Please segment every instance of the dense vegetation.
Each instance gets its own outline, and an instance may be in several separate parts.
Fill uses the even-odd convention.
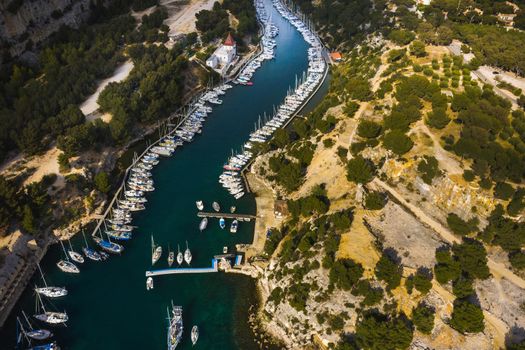
[[[39,152],[45,149],[49,141],[73,127],[84,123],[84,119],[77,106],[85,96],[94,90],[97,80],[112,73],[117,63],[123,59],[119,47],[123,44],[124,36],[134,29],[134,19],[130,16],[120,16],[108,21],[83,28],[79,30],[63,29],[56,34],[50,44],[40,54],[39,67],[33,68],[15,64],[3,70],[2,75],[0,106],[0,160],[4,157],[9,150],[17,149],[29,153]]]
[[[183,93],[184,76],[183,71],[187,65],[187,60],[182,54],[181,47],[169,50],[163,46],[148,46],[136,45],[129,48],[128,52],[134,63],[134,68],[127,79],[122,82],[109,84],[100,95],[98,100],[101,110],[111,113],[113,117],[109,124],[109,129],[112,139],[119,143],[129,140],[135,122],[144,123],[150,123],[167,116],[169,112],[180,106]]]
[[[242,38],[248,35],[252,35],[256,33],[258,29],[255,7],[253,2],[249,0],[226,0],[221,3],[215,2],[211,10],[202,10],[196,14],[196,27],[201,34],[201,37],[204,42],[208,42],[218,38],[223,38],[229,31],[237,38]],[[229,13],[230,13],[239,21],[235,29],[230,26]],[[241,44],[240,39],[237,44]]]

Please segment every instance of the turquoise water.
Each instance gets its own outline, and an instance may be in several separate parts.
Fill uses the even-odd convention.
[[[241,223],[236,235],[220,229],[217,220],[211,219],[206,230],[199,233],[195,202],[200,198],[211,211],[211,201],[218,201],[225,212],[234,204],[238,213],[255,213],[255,202],[252,195],[247,195],[237,202],[217,183],[223,164],[233,149],[238,149],[247,139],[260,115],[272,113],[272,109],[283,101],[287,91],[307,67],[307,45],[298,32],[275,11],[267,0],[273,21],[281,28],[277,39],[276,58],[267,62],[255,73],[252,87],[237,86],[227,92],[222,105],[214,107],[205,124],[202,135],[196,137],[194,142],[178,149],[172,158],[164,158],[153,171],[156,190],[148,196],[147,209],[135,215],[133,224],[138,226],[132,241],[125,244],[126,249],[122,256],[112,256],[107,262],[97,263],[88,261],[80,267],[82,272],[77,276],[61,273],[55,265],[62,253],[59,246],[53,246],[41,263],[50,285],[66,285],[70,293],[66,298],[45,303],[53,310],[67,310],[70,319],[66,327],[53,328],[55,338],[64,349],[164,349],[166,345],[166,308],[171,301],[183,307],[185,331],[180,349],[191,349],[189,331],[193,325],[199,325],[200,337],[195,349],[258,349],[248,325],[248,309],[256,302],[255,282],[248,277],[221,273],[186,275],[172,275],[156,277],[154,290],[146,292],[144,272],[151,268],[150,234],[164,249],[164,255],[154,268],[167,268],[167,247],[176,248],[178,243],[183,251],[187,240],[193,255],[192,267],[210,267],[213,255],[222,253],[223,245],[233,249],[236,243],[251,243],[253,236],[253,223]],[[14,342],[14,317],[22,308],[30,316],[34,310],[34,296],[30,285],[17,305],[13,314],[2,331],[0,347],[12,348],[10,342]],[[81,237],[75,237],[73,244],[80,250]]]

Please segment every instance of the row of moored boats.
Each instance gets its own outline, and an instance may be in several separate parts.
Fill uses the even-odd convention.
[[[301,108],[321,82],[323,78],[326,68],[326,62],[323,56],[323,47],[319,39],[308,26],[304,24],[299,15],[293,13],[278,0],[273,0],[273,4],[277,11],[293,25],[303,36],[310,46],[308,50],[308,68],[302,79],[296,83],[295,89],[287,95],[283,103],[275,111],[273,116],[265,119],[263,124],[259,121],[254,131],[250,135],[249,141],[243,145],[240,152],[231,156],[223,167],[224,171],[219,177],[219,182],[237,199],[243,196],[245,191],[242,179],[240,174],[243,169],[250,161],[254,155],[251,150],[254,144],[267,142],[272,136],[276,130],[284,126],[295,113]],[[259,14],[264,10],[264,4],[260,1],[256,1],[256,7]],[[262,22],[267,18],[263,12],[263,16],[259,16]]]

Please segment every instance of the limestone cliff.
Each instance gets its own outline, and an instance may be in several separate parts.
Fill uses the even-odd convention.
[[[13,56],[18,56],[25,52],[30,45],[30,41],[35,44],[44,40],[59,29],[63,25],[76,28],[86,21],[90,14],[90,4],[91,0],[5,0],[0,2],[0,39],[2,43],[2,48]]]

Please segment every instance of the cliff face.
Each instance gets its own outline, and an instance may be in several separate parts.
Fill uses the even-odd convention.
[[[11,0],[11,1],[0,1],[0,39],[3,44],[2,46],[13,56],[17,56],[21,54],[26,50],[29,40],[36,44],[44,40],[59,29],[63,25],[76,28],[86,21],[90,13],[90,0]]]

